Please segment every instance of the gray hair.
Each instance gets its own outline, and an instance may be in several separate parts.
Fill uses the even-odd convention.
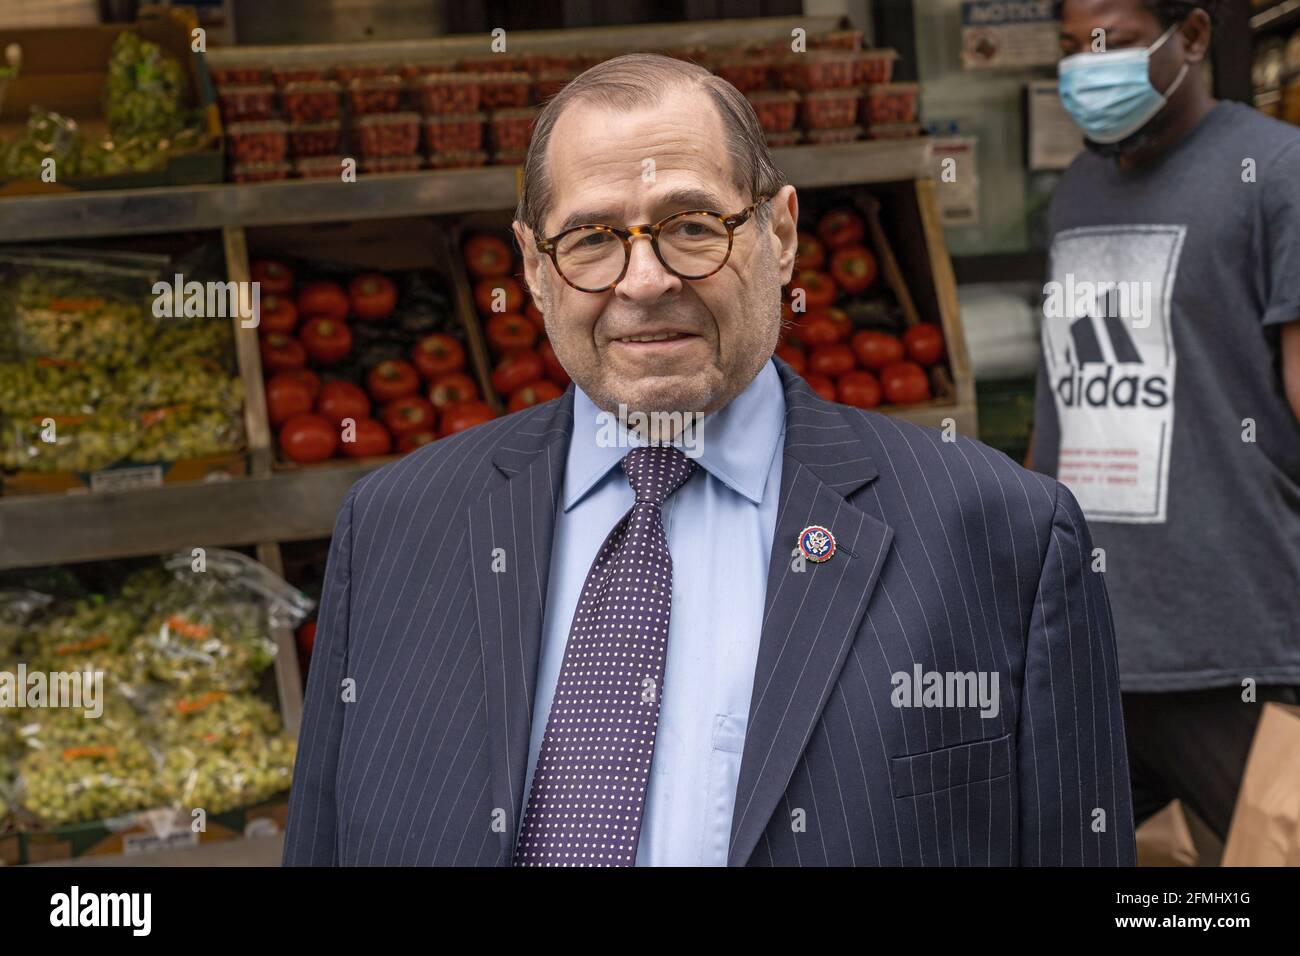
[[[535,125],[523,169],[523,186],[515,217],[540,237],[554,197],[546,169],[546,155],[553,128],[564,109],[572,102],[582,100],[625,111],[658,104],[667,89],[700,87],[708,94],[721,119],[732,168],[732,180],[737,189],[751,200],[774,195],[786,182],[774,163],[761,126],[750,101],[731,84],[694,63],[656,54],[634,53],[615,57],[591,67],[566,85],[542,108]],[[757,222],[767,223],[771,209],[765,202],[757,211]]]

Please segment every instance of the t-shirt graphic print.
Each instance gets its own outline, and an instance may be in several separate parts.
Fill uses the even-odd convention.
[[[1055,234],[1050,253],[1050,280],[1044,290],[1042,336],[1045,361],[1060,428],[1058,478],[1072,491],[1089,519],[1125,523],[1164,523],[1166,518],[1174,412],[1176,357],[1170,319],[1173,288],[1187,227],[1181,225],[1120,225],[1068,229]]]

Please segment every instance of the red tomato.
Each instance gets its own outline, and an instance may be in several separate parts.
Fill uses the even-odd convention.
[[[396,309],[398,298],[397,288],[392,280],[379,273],[363,273],[353,278],[349,284],[348,295],[352,314],[365,321],[378,321],[388,317]]]
[[[504,352],[511,349],[531,347],[537,339],[538,333],[536,326],[521,315],[510,313],[492,314],[487,323],[486,332],[489,343],[497,352]]]
[[[807,383],[819,396],[828,401],[832,402],[836,401],[836,391],[834,385],[830,379],[823,375],[809,374],[803,377]]]
[[[881,404],[882,392],[880,383],[871,372],[863,370],[851,370],[840,377],[836,383],[837,400],[841,403],[861,408],[873,408]]]
[[[304,384],[309,390],[313,404],[321,390],[321,379],[315,372],[305,368],[295,368],[279,374],[290,376]]]
[[[308,356],[318,365],[332,365],[347,357],[351,351],[353,343],[353,336],[346,322],[324,317],[316,317],[308,320],[298,334]]]
[[[796,323],[793,332],[794,336],[800,344],[810,348],[836,344],[842,341],[844,330],[841,325],[822,312],[809,313]]]
[[[870,287],[877,278],[878,271],[876,259],[869,249],[864,246],[849,246],[835,250],[831,260],[831,273],[842,290],[850,294],[860,293]]]
[[[841,344],[819,346],[810,353],[808,360],[808,369],[813,374],[834,378],[852,370],[855,365],[853,352],[847,345]]]
[[[338,440],[334,427],[321,416],[312,414],[301,414],[292,417],[285,422],[279,433],[280,448],[288,458],[295,462],[306,463],[324,460],[332,456],[337,446]]]
[[[433,430],[436,426],[436,413],[433,404],[428,400],[418,395],[411,395],[395,400],[383,408],[383,422],[391,433],[399,439],[408,434]]]
[[[861,330],[852,337],[851,346],[859,364],[868,369],[877,371],[892,363],[900,361],[904,358],[904,350],[902,342],[895,336],[887,333],[869,330]]]
[[[312,620],[303,624],[298,630],[296,634],[296,640],[299,650],[305,654],[310,655],[313,649],[317,626],[316,620]]]
[[[250,264],[250,273],[253,280],[259,283],[260,294],[287,295],[291,293],[294,285],[294,276],[292,270],[281,261],[269,259],[257,259]]]
[[[350,457],[361,458],[385,455],[391,450],[392,444],[391,436],[383,424],[373,418],[363,418],[355,421],[351,441],[345,440],[341,442],[343,454]],[[346,436],[346,427],[343,434]]]
[[[296,327],[298,319],[298,313],[295,305],[287,296],[276,294],[261,296],[258,328],[262,335],[276,333],[288,335],[292,333]]]
[[[921,365],[927,367],[937,364],[944,355],[944,338],[940,327],[931,323],[921,323],[910,327],[904,332],[903,343],[909,359]]]
[[[543,314],[535,303],[530,297],[525,306],[525,315],[534,325],[538,329],[539,333],[545,333],[545,324]]]
[[[475,303],[482,314],[489,315],[499,312],[509,313],[517,312],[523,307],[524,291],[518,282],[508,276],[481,278],[474,286]],[[496,289],[503,289],[503,309],[494,309],[494,303],[497,297]]]
[[[306,354],[302,344],[290,336],[279,334],[272,334],[262,338],[260,350],[263,367],[272,374],[304,366],[306,362]]]
[[[506,354],[498,364],[491,377],[492,388],[500,395],[510,395],[525,384],[543,377],[545,370],[543,361],[537,352],[530,350],[516,350]]]
[[[403,436],[398,440],[397,451],[402,454],[406,454],[435,440],[438,436],[432,431],[424,431]]]
[[[806,270],[796,273],[792,287],[804,290],[806,311],[810,312],[831,306],[839,295],[834,279],[828,274],[812,270]]]
[[[860,215],[851,209],[841,208],[832,210],[824,214],[817,224],[817,234],[830,250],[834,250],[863,242],[865,233],[865,225]]]
[[[297,305],[300,315],[307,317],[319,316],[344,321],[348,315],[349,303],[346,293],[336,282],[318,281],[307,284],[299,291]]]
[[[266,384],[266,399],[269,422],[277,428],[290,418],[296,415],[310,413],[312,409],[312,395],[308,385],[294,376],[293,372],[282,372],[273,376]]]
[[[408,395],[414,394],[419,391],[420,380],[415,368],[407,362],[399,360],[389,360],[380,363],[368,374],[367,385],[371,395],[380,405]]]
[[[465,362],[465,352],[460,342],[451,335],[440,333],[436,333],[423,337],[412,350],[412,361],[421,377],[427,380],[461,369]]]
[[[571,381],[570,377],[557,358],[549,340],[543,339],[538,348],[538,352],[542,357],[547,377],[561,388],[566,388]]]
[[[781,343],[776,346],[775,354],[789,364],[794,371],[802,377],[805,373],[807,366],[805,354],[798,346]]]
[[[443,413],[440,431],[440,437],[450,435],[490,420],[495,417],[493,411],[486,403],[479,401],[470,401],[449,408]]]
[[[562,390],[552,382],[545,379],[540,379],[524,386],[517,390],[510,396],[507,406],[507,412],[514,412],[560,397]]]
[[[508,275],[511,269],[513,257],[507,244],[497,236],[480,234],[471,237],[465,242],[464,252],[467,269],[476,278]]]
[[[822,269],[826,262],[825,246],[811,233],[800,231],[798,235],[798,241],[795,264],[795,269],[798,271]]]
[[[911,404],[923,401],[930,397],[929,382],[925,372],[919,365],[909,361],[901,361],[890,364],[881,371],[880,380],[886,400],[892,404]]]
[[[370,401],[364,390],[350,382],[340,381],[330,381],[323,386],[317,404],[317,413],[334,426],[339,426],[346,417],[356,420],[369,417],[371,405]]]
[[[478,399],[479,395],[477,384],[469,375],[459,372],[451,372],[434,379],[428,394],[429,400],[436,409],[443,410],[450,406]]]

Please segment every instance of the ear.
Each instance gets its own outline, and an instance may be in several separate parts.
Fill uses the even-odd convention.
[[[798,200],[795,188],[791,185],[786,185],[770,200],[771,210],[770,227],[779,249],[778,263],[783,285],[789,282],[793,273],[798,242]]]
[[[1187,17],[1181,27],[1182,40],[1188,62],[1193,64],[1202,62],[1208,54],[1212,35],[1212,24],[1205,10],[1196,7]]]
[[[512,229],[517,243],[521,251],[524,267],[526,285],[536,299],[539,279],[537,272],[540,266],[540,255],[533,240],[533,232],[523,223],[517,220],[512,223]]]

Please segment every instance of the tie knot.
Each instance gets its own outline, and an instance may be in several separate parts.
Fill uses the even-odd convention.
[[[622,458],[621,465],[634,491],[637,502],[647,502],[660,505],[679,487],[684,483],[696,467],[696,461],[687,457],[677,446],[665,445],[652,445],[633,448]]]

